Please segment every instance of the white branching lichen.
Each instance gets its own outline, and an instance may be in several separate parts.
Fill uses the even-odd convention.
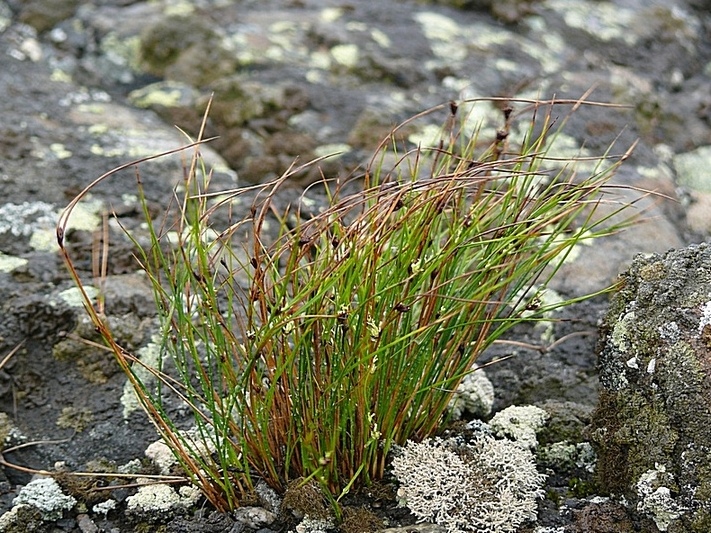
[[[400,484],[398,495],[402,504],[407,506],[414,515],[423,521],[430,520],[446,528],[449,533],[471,532],[484,533],[514,533],[522,523],[536,518],[536,499],[542,496],[541,487],[546,477],[537,471],[533,455],[530,451],[507,440],[499,440],[489,437],[482,437],[468,445],[461,446],[439,439],[426,440],[421,443],[408,442],[399,456],[393,459],[393,472]]]

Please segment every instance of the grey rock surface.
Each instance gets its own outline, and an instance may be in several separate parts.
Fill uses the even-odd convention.
[[[653,519],[661,531],[708,532],[711,523],[711,245],[702,244],[663,254],[636,258],[624,276],[620,292],[614,297],[603,328],[605,335],[600,356],[600,402],[592,421],[592,436],[600,456],[598,470],[603,487],[611,493],[624,496],[633,509]]]

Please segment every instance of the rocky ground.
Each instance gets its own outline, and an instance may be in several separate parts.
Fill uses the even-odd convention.
[[[567,297],[596,290],[612,282],[637,253],[659,252],[708,239],[711,227],[711,4],[700,0],[531,1],[475,2],[276,0],[130,1],[4,0],[0,2],[0,172],[3,197],[0,206],[0,355],[14,353],[0,368],[1,433],[5,439],[4,461],[34,469],[74,471],[126,465],[139,458],[157,435],[140,410],[130,409],[123,376],[109,353],[75,342],[68,332],[90,336],[58,252],[53,228],[60,210],[89,182],[120,163],[179,146],[186,139],[173,125],[194,134],[210,94],[215,94],[207,135],[220,135],[204,152],[216,170],[216,186],[229,187],[264,181],[282,173],[297,156],[303,161],[336,151],[342,154],[323,165],[326,174],[346,173],[364,163],[383,135],[404,118],[445,101],[488,96],[577,98],[593,87],[591,98],[627,106],[619,109],[582,108],[566,128],[572,153],[581,147],[597,154],[616,139],[623,148],[640,139],[634,152],[615,178],[620,183],[664,194],[644,202],[646,222],[587,249],[561,272],[554,288]],[[582,431],[597,401],[596,328],[608,302],[604,296],[563,311],[553,337],[577,334],[546,352],[501,346],[486,356],[515,355],[486,369],[495,391],[494,411],[519,403],[543,406],[572,433],[566,437],[574,444],[585,441]],[[551,475],[537,521],[528,531],[655,531],[653,523],[629,516],[613,501],[593,499],[589,475],[579,469],[559,469],[542,454],[538,465]],[[149,342],[153,300],[130,257],[128,246],[117,241],[113,246],[107,290],[108,313],[119,318],[129,348],[139,349]],[[91,273],[92,244],[104,210],[113,209],[128,224],[138,219],[133,173],[127,172],[97,188],[73,222],[70,247],[83,271]],[[112,490],[118,510],[95,511],[90,505],[43,522],[35,518],[36,531],[132,531],[146,518],[124,514],[129,488]],[[240,531],[244,524],[201,505],[142,530],[189,531]],[[149,194],[167,201],[181,176],[179,157],[143,164],[141,175]],[[28,484],[31,474],[7,466],[0,474],[0,513],[11,509],[19,487]],[[388,510],[391,526],[408,523],[400,511]],[[539,342],[540,331],[519,331],[519,338]],[[293,183],[296,190],[316,177],[306,172]],[[544,446],[556,441],[551,435],[540,437]]]

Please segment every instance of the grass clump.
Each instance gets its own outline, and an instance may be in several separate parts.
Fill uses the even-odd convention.
[[[148,245],[134,238],[137,260],[152,282],[160,320],[161,360],[157,366],[146,366],[116,342],[98,305],[84,293],[88,311],[132,383],[143,406],[192,479],[218,509],[234,509],[260,478],[282,493],[297,480],[311,492],[315,483],[331,506],[352,489],[383,478],[391,447],[433,436],[445,421],[451,396],[483,350],[518,322],[535,319],[547,310],[540,295],[565,258],[580,241],[608,234],[627,222],[610,223],[624,207],[606,197],[609,178],[627,154],[585,159],[586,173],[577,173],[574,157],[564,163],[546,155],[565,121],[554,124],[557,107],[567,105],[565,113],[587,102],[518,101],[518,113],[504,101],[500,128],[489,143],[468,123],[468,111],[487,102],[448,103],[412,119],[410,125],[439,112],[449,115],[433,146],[402,147],[397,128],[382,144],[361,178],[321,182],[305,192],[320,190],[326,199],[322,210],[307,216],[303,196],[282,207],[276,202],[296,167],[274,182],[260,186],[250,211],[239,218],[231,215],[239,199],[255,192],[255,187],[214,193],[198,149],[203,138],[190,145],[196,149],[174,200],[160,217],[153,216],[139,178],[137,187],[150,233]],[[113,170],[89,186],[66,210],[58,226],[59,243],[77,284],[83,284],[63,243],[70,211],[92,187],[113,174]],[[178,400],[192,412],[195,427],[188,432],[178,428],[170,407]],[[605,202],[604,214],[595,211]]]

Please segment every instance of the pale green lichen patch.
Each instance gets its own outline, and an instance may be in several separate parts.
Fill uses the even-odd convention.
[[[371,38],[380,46],[383,48],[390,48],[392,41],[385,32],[376,28],[371,30],[370,31]]]
[[[632,46],[637,40],[637,36],[628,30],[636,15],[635,10],[605,1],[592,3],[579,1],[573,2],[566,0],[547,0],[545,3],[558,13],[562,13],[565,21],[568,26],[582,31],[599,40],[608,41],[619,39]]]
[[[164,11],[164,15],[169,16],[187,16],[193,14],[195,10],[195,6],[193,2],[184,0],[180,1],[173,1],[169,2]]]
[[[343,16],[344,8],[338,7],[329,7],[321,10],[319,17],[323,22],[334,22]]]
[[[158,368],[161,360],[161,339],[155,335],[152,341],[138,351],[137,355],[142,364],[134,366],[134,372],[138,380],[142,383],[148,385],[154,383],[155,379],[153,375],[147,368]],[[123,407],[123,416],[126,420],[132,413],[140,409],[140,405],[133,386],[130,381],[126,381],[120,401]]]
[[[594,472],[597,457],[594,450],[589,442],[572,443],[567,441],[559,441],[546,446],[541,449],[537,452],[537,457],[541,462],[558,470],[569,471],[580,469],[590,473]]]
[[[548,413],[544,409],[531,405],[523,406],[511,406],[501,411],[494,416],[489,423],[495,435],[501,437],[507,437],[513,439],[519,446],[529,449],[535,449],[538,443],[536,433],[542,429],[549,417]]]
[[[685,514],[687,508],[681,504],[672,496],[670,488],[664,485],[665,481],[670,478],[664,465],[656,464],[654,469],[648,470],[640,476],[636,486],[639,501],[637,505],[637,510],[651,517],[660,531],[666,532],[671,524]]]
[[[442,139],[443,133],[441,126],[433,125],[425,125],[416,132],[414,132],[408,136],[408,141],[415,145],[423,148],[436,147],[441,139]]]
[[[711,168],[711,146],[702,146],[692,151],[679,154],[673,157],[673,163],[677,176],[678,183],[693,190],[701,192],[711,192],[711,177],[709,177],[708,169]]]
[[[332,144],[327,144],[316,147],[313,151],[316,157],[326,157],[330,159],[334,158],[338,158],[351,151],[352,151],[352,147],[348,144],[344,143],[336,143]]]
[[[128,38],[120,37],[114,32],[110,32],[101,41],[101,49],[104,54],[104,57],[114,64],[123,67],[128,67],[135,71],[140,71],[139,51],[140,45],[140,39],[138,36],[126,37]]]
[[[31,236],[29,242],[30,246],[35,250],[48,252],[55,251],[57,248],[56,232],[50,228],[42,228],[35,231]]]
[[[165,516],[190,507],[197,502],[201,494],[198,488],[191,486],[186,486],[180,487],[177,491],[169,485],[165,484],[150,484],[141,486],[136,494],[126,499],[128,513],[136,515],[156,515]]]
[[[62,291],[57,294],[57,298],[69,306],[75,308],[79,308],[83,307],[84,303],[83,297],[80,290],[77,288],[73,287]],[[83,288],[85,293],[90,299],[94,299],[97,296],[99,292],[97,288],[88,285]],[[50,303],[56,304],[56,300],[51,300]]]
[[[359,57],[359,50],[357,45],[353,44],[340,44],[342,45],[337,45],[331,48],[331,54],[335,61],[339,64],[349,68],[353,68],[358,65]]]
[[[75,498],[64,494],[58,483],[52,478],[39,478],[31,481],[21,489],[18,495],[12,502],[16,506],[26,504],[31,506],[39,510],[43,519],[47,521],[52,521],[60,519],[65,511],[69,510],[77,503]]]
[[[467,55],[467,50],[458,43],[465,31],[455,20],[439,13],[423,11],[414,15],[414,17],[421,27],[425,36],[430,41],[430,46],[434,55],[440,58],[446,58],[450,61],[462,61]]]
[[[483,369],[477,367],[474,371],[466,375],[456,390],[449,403],[449,410],[453,420],[461,419],[465,413],[471,416],[482,418],[489,416],[493,407],[495,396],[494,386],[487,377]]]
[[[52,143],[49,147],[51,152],[59,159],[65,159],[69,158],[74,154],[66,148],[64,144],[60,143]]]
[[[135,106],[143,108],[164,107],[176,107],[188,104],[197,97],[197,92],[192,88],[189,85],[174,81],[165,81],[148,85],[133,91],[129,95],[129,99]]]
[[[28,264],[28,260],[23,258],[5,254],[0,251],[0,272],[4,272],[7,273],[24,266]]]
[[[634,310],[627,313],[614,325],[610,339],[614,347],[618,349],[622,353],[631,353],[632,343],[631,336],[629,330],[629,326],[635,323],[636,316]]]
[[[84,202],[76,205],[72,212],[69,227],[74,230],[93,231],[99,226],[101,219],[99,213],[103,207],[103,203],[99,200],[93,199],[88,199]],[[30,238],[29,244],[34,250],[50,252],[57,250],[57,240],[55,227],[57,214],[55,214],[51,223],[44,224],[40,227],[35,228]]]

